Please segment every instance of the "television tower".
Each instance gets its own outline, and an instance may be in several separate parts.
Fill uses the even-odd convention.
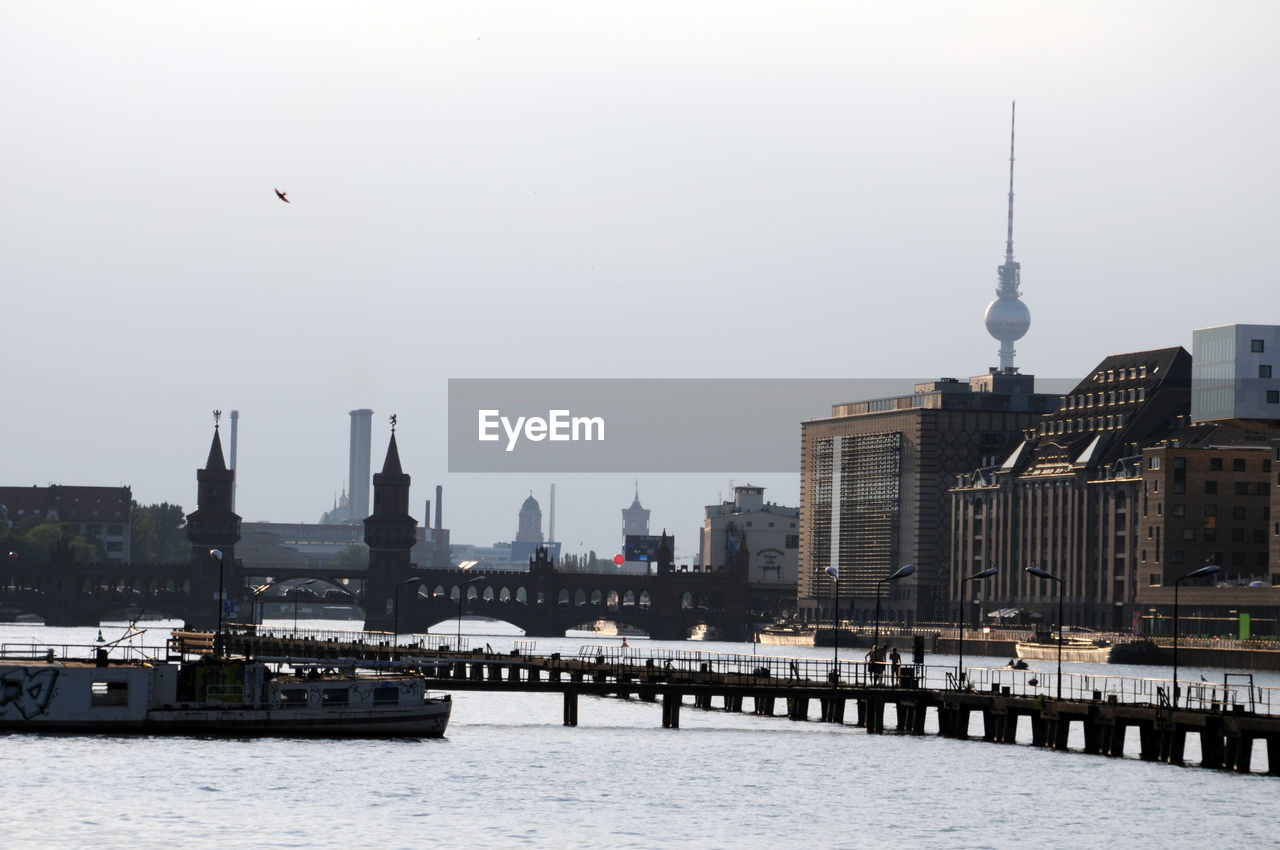
[[[1010,172],[1008,199],[1008,219],[1005,261],[998,269],[998,286],[995,299],[988,305],[985,315],[985,324],[989,333],[1001,343],[999,351],[1001,372],[1016,372],[1014,361],[1015,350],[1013,343],[1024,336],[1030,327],[1030,317],[1028,308],[1020,299],[1020,264],[1013,259],[1013,219],[1014,133],[1016,114],[1016,101],[1011,111]]]

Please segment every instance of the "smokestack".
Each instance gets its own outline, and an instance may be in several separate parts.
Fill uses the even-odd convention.
[[[435,503],[436,507],[435,520],[435,529],[442,529],[442,485],[437,485],[435,491]]]
[[[549,525],[547,543],[555,541],[555,485],[553,482],[550,486],[549,511]]]
[[[349,467],[349,507],[348,520],[358,522],[363,521],[369,514],[369,498],[372,479],[371,472],[371,426],[373,409],[358,409],[349,411],[351,421]]]
[[[230,414],[231,424],[230,449],[230,468],[233,472],[237,467],[238,425],[239,413],[237,409],[233,409]],[[233,512],[235,507],[235,492],[236,486],[233,478],[231,505]]]

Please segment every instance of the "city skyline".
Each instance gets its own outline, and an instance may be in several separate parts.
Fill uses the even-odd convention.
[[[1018,367],[1042,379],[1074,380],[1108,353],[1189,344],[1195,328],[1255,319],[1278,271],[1269,243],[1280,176],[1271,159],[1276,91],[1267,37],[1280,13],[1263,4],[1120,6],[1097,3],[1058,10],[989,3],[972,9],[794,5],[778,9],[731,4],[435,9],[274,6],[212,16],[159,3],[5,10],[0,68],[23,83],[0,94],[15,131],[0,139],[11,202],[1,212],[10,402],[0,409],[1,484],[131,485],[138,501],[194,505],[193,471],[203,461],[214,409],[241,410],[237,510],[245,519],[314,522],[346,476],[347,410],[372,408],[375,469],[394,414],[416,511],[444,484],[444,522],[459,543],[511,539],[521,498],[557,483],[557,531],[569,551],[617,545],[619,511],[631,502],[633,475],[449,475],[446,451],[446,380],[461,377],[967,377],[999,362],[983,321],[1006,236],[1009,101],[1018,100],[1016,258],[1034,325],[1018,343]],[[796,474],[642,476],[641,500],[688,553],[705,506],[729,491],[729,478],[766,487],[771,501],[797,504],[800,423],[796,422]]]

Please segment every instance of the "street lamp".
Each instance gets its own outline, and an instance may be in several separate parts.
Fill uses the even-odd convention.
[[[303,587],[316,583],[317,579],[310,579],[293,586],[294,604],[294,615],[293,632],[295,636],[297,632],[299,595],[299,590]]]
[[[400,588],[406,585],[420,583],[423,579],[416,577],[400,581],[396,586],[393,596],[393,601],[394,645],[398,648],[398,637],[399,633],[398,622],[398,604]]]
[[[839,569],[837,565],[830,565],[825,568],[825,572],[836,580],[832,614],[833,628],[833,644],[834,648],[833,669],[831,678],[833,687],[838,687],[839,678],[838,655],[839,633],[839,620],[838,616],[839,600]]]
[[[960,586],[960,613],[957,672],[957,687],[963,690],[964,682],[963,653],[963,636],[965,625],[964,601],[966,596],[964,588],[965,583],[976,580],[984,579],[994,575],[999,571],[994,566],[961,579]]]
[[[486,576],[476,576],[461,583],[459,587],[458,613],[457,630],[457,642],[456,647],[458,651],[461,651],[461,623],[463,602],[466,596],[466,588],[470,586],[486,580]]]
[[[879,680],[880,666],[877,649],[878,645],[881,584],[902,579],[914,574],[916,568],[916,564],[908,564],[901,567],[893,573],[885,578],[877,581],[875,593],[876,602],[873,637],[872,655],[871,660],[872,664],[873,678],[877,681]]]
[[[1058,586],[1058,630],[1057,653],[1057,700],[1062,700],[1061,686],[1062,682],[1062,654],[1064,623],[1063,612],[1064,583],[1062,579],[1032,564],[1025,568],[1026,572],[1036,577],[1056,582]]]
[[[221,634],[222,626],[224,600],[223,571],[224,557],[222,551],[217,549],[212,549],[209,553],[210,557],[214,558],[219,563],[219,577],[217,627],[215,634],[214,649],[215,656],[220,655]]]
[[[1209,563],[1174,580],[1173,631],[1173,667],[1172,690],[1172,704],[1175,710],[1178,706],[1179,689],[1177,683],[1178,657],[1178,635],[1179,631],[1178,620],[1178,587],[1182,581],[1201,577],[1219,572],[1221,568],[1218,564]]]

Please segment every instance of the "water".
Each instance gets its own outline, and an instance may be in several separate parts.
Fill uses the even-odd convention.
[[[1115,842],[1267,846],[1274,840],[1272,814],[1280,780],[1159,764],[927,736],[869,735],[856,728],[683,707],[680,730],[662,729],[660,704],[583,697],[576,729],[562,726],[560,696],[458,692],[447,737],[437,741],[249,740],[0,735],[0,775],[5,801],[0,818],[7,847],[171,848],[542,847],[852,848],[886,844],[931,847],[1095,846]],[[89,642],[98,630],[0,625],[0,641]],[[508,651],[517,635],[503,624],[463,622],[473,644]],[[583,643],[619,643],[617,638],[537,639],[537,652],[575,653]],[[746,644],[672,644],[629,639],[632,645],[744,652]],[[826,657],[830,650],[761,646],[760,653]],[[1152,676],[1165,671],[1111,666],[1102,672]],[[1192,669],[1188,676],[1221,680],[1221,671]],[[148,642],[158,645],[168,628],[156,627]],[[333,622],[311,620],[301,627],[333,628]],[[122,633],[122,627],[103,627],[108,640]],[[1280,684],[1276,676],[1258,676],[1258,684]],[[976,665],[1008,661],[965,657]]]

